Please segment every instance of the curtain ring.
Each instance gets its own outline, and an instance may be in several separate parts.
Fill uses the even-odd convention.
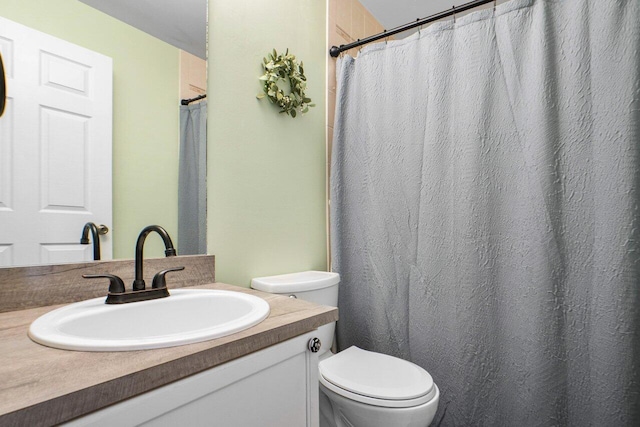
[[[494,3],[493,8],[494,12],[495,12],[497,4],[497,0],[494,0]]]
[[[456,11],[455,6],[452,6],[453,12],[453,22],[455,25],[456,21]]]

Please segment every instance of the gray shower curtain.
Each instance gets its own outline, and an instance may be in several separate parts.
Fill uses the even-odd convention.
[[[207,101],[201,101],[200,103],[180,106],[180,146],[178,202],[178,255],[206,254],[206,194],[207,122]]]
[[[365,47],[356,59],[346,56],[338,62],[338,99],[331,170],[332,266],[342,277],[339,301],[338,343],[341,349],[353,345],[406,358],[430,371],[442,393],[435,426],[640,426],[640,25],[640,1],[552,0],[513,0],[500,6],[426,28],[407,39]]]

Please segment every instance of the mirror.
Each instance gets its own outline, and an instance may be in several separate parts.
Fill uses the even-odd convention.
[[[150,224],[158,224],[167,229],[177,246],[179,240],[178,231],[178,179],[180,99],[196,97],[206,90],[206,62],[167,42],[180,43],[182,47],[205,57],[206,35],[206,0],[83,0],[22,0],[18,2],[5,2],[0,10],[0,16],[14,22],[112,58],[113,62],[112,210],[113,214],[112,224],[105,224],[110,230],[108,236],[113,243],[113,259],[133,258],[136,238],[141,229]],[[188,62],[192,64],[199,61],[204,67],[204,83],[184,84],[191,92],[180,89],[180,73]],[[145,257],[162,257],[165,251],[160,239],[150,239],[145,248]],[[201,41],[191,39],[186,28],[200,26]],[[0,163],[2,159],[3,126],[7,128],[6,113],[0,120]],[[0,36],[0,49],[7,65],[5,50],[11,48]],[[171,29],[168,36],[148,33]],[[193,25],[188,16],[199,18],[201,24]],[[126,23],[109,15],[128,17]],[[9,108],[11,103],[11,86],[7,90]],[[78,244],[81,236],[82,225],[77,230]],[[45,228],[55,229],[55,223]],[[126,5],[132,10],[123,11]],[[0,235],[0,252],[3,243]],[[13,197],[20,197],[15,191]]]

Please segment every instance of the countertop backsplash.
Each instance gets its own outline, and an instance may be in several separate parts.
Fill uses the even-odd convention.
[[[107,295],[108,281],[83,279],[82,274],[115,274],[123,279],[128,290],[134,278],[134,259],[127,260],[95,261],[80,263],[47,265],[24,267],[0,268],[0,313],[79,301]],[[150,285],[152,276],[160,270],[184,265],[185,270],[171,273],[167,277],[168,289],[215,283],[215,258],[212,254],[148,259],[144,260],[144,278]]]

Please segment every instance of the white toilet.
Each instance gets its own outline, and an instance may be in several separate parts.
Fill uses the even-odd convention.
[[[368,351],[353,346],[335,355],[329,351],[333,344],[335,322],[319,328],[318,334],[321,341],[321,349],[319,353],[320,427],[427,427],[431,422],[436,412],[439,399],[439,390],[429,373],[415,364],[395,357]],[[270,293],[283,294],[328,306],[337,306],[340,276],[336,273],[310,271],[252,279],[251,288]]]

